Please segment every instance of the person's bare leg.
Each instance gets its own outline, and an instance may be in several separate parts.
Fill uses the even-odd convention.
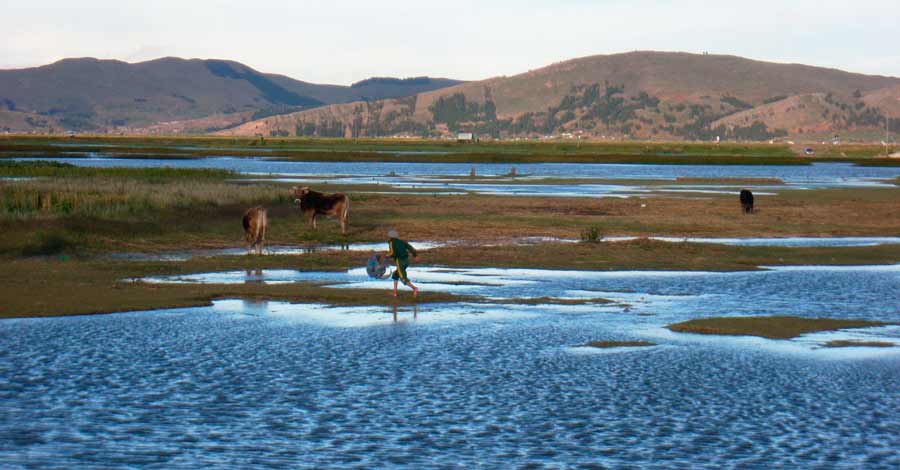
[[[413,291],[413,297],[417,297],[418,293],[418,289],[412,282],[408,282],[407,284]]]
[[[398,297],[398,282],[399,281],[395,280],[393,282],[393,295],[394,297]]]

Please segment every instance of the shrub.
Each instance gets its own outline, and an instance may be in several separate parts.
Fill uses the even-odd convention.
[[[77,243],[70,239],[62,235],[55,233],[45,233],[43,232],[38,234],[37,239],[23,248],[21,253],[25,256],[46,256],[57,255],[66,252],[73,252],[77,246]]]
[[[580,238],[582,242],[597,242],[602,241],[603,237],[598,227],[590,227],[582,230]]]

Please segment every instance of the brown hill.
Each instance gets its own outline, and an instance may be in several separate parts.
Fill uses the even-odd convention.
[[[498,77],[418,94],[415,98],[330,106],[249,123],[224,132],[230,134],[246,134],[374,136],[399,134],[448,135],[460,129],[497,137],[532,137],[546,134],[599,137],[676,138],[694,139],[731,138],[759,140],[797,133],[874,128],[887,117],[900,118],[896,92],[900,87],[900,78],[873,76],[803,65],[769,63],[732,56],[653,52],[635,52],[623,54],[595,56],[571,60],[510,77]],[[770,106],[790,98],[788,102]]]
[[[461,83],[454,80],[419,77],[405,80],[384,78],[368,80],[354,86],[321,85],[298,81],[281,75],[266,74],[234,61],[166,58],[133,64],[119,61],[83,58],[63,60],[43,67],[0,71],[0,129],[18,131],[59,129],[81,131],[101,131],[113,129],[132,131],[149,126],[202,132],[212,128],[229,127],[251,119],[329,104],[360,100],[405,96]]]

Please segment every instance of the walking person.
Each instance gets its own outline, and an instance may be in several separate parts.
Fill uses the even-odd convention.
[[[394,259],[396,264],[396,268],[391,277],[394,283],[393,297],[398,297],[398,280],[413,290],[413,297],[417,297],[418,293],[418,288],[407,278],[407,269],[409,265],[409,256],[411,253],[413,257],[417,257],[417,251],[407,242],[399,238],[399,233],[395,230],[388,231],[389,241],[388,240],[389,249],[388,258]]]

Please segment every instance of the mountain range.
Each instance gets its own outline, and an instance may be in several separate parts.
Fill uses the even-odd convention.
[[[354,137],[404,134],[421,135],[451,135],[460,131],[472,131],[481,136],[538,138],[543,136],[598,139],[625,138],[668,140],[768,140],[782,138],[849,138],[873,140],[883,138],[886,119],[891,128],[900,129],[900,78],[866,75],[804,65],[761,62],[733,56],[660,52],[634,52],[579,58],[516,75],[466,83],[396,99],[340,104],[258,120],[221,132],[228,135],[314,135]]]
[[[405,79],[389,78],[372,78],[347,86],[314,84],[300,81],[281,75],[261,73],[241,63],[223,60],[188,60],[171,57],[133,64],[120,61],[88,58],[65,59],[46,66],[14,70],[0,70],[0,130],[19,131],[44,131],[57,130],[103,132],[111,131],[142,132],[148,131],[201,133],[232,126],[268,115],[345,102],[401,97],[461,83],[457,80],[423,77]]]
[[[165,59],[137,64],[89,59],[65,60],[45,67],[0,72],[0,130],[11,122],[9,116],[63,129],[98,131],[124,129],[139,133],[214,133],[225,135],[352,137],[406,136],[453,137],[459,132],[472,132],[481,137],[508,138],[559,138],[686,140],[759,140],[833,137],[872,140],[883,139],[885,126],[900,129],[900,78],[859,74],[813,66],[756,61],[735,56],[644,51],[573,59],[515,75],[468,82],[423,77],[410,79],[374,78],[350,86],[314,85],[277,75],[263,74],[234,61]]]

